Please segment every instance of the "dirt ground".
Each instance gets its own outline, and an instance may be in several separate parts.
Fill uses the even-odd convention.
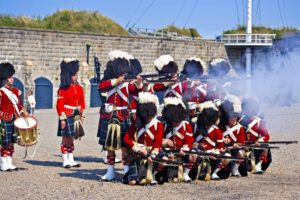
[[[255,175],[251,174],[247,177],[241,178],[229,178],[228,180],[220,181],[201,182],[173,184],[170,183],[159,186],[132,186],[124,185],[120,182],[123,172],[121,163],[116,165],[119,180],[113,183],[99,181],[99,177],[105,173],[106,166],[103,163],[101,150],[96,137],[99,116],[97,108],[88,110],[85,124],[86,136],[80,141],[76,141],[75,152],[75,156],[78,162],[82,164],[82,167],[77,169],[65,169],[61,167],[60,144],[60,138],[56,137],[57,121],[55,110],[40,110],[36,111],[36,116],[39,122],[39,128],[41,133],[39,139],[36,156],[33,158],[22,159],[24,152],[24,148],[16,145],[16,152],[14,156],[14,164],[23,169],[17,172],[0,172],[0,199],[258,199],[300,199],[300,167],[299,144],[286,145],[282,145],[279,150],[273,150],[273,161],[268,171],[263,175]],[[270,131],[272,140],[296,140],[300,141],[300,104],[296,104],[289,107],[281,107],[265,105],[263,109],[265,114],[265,118]]]

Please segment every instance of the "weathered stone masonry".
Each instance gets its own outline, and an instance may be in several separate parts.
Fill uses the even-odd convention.
[[[93,55],[98,56],[102,66],[102,71],[108,59],[108,52],[114,49],[119,49],[128,52],[138,59],[142,63],[144,73],[154,72],[153,62],[159,56],[165,54],[171,54],[180,67],[182,67],[186,59],[193,56],[199,57],[207,62],[214,57],[227,57],[224,44],[209,40],[193,40],[189,41],[183,40],[176,40],[157,38],[134,37],[128,36],[117,36],[81,33],[51,31],[0,27],[0,62],[7,61],[12,63],[16,68],[16,76],[25,86],[25,90],[29,87],[34,88],[34,80],[40,77],[44,77],[51,81],[53,85],[53,102],[55,102],[57,89],[59,84],[59,64],[63,58],[67,57],[72,58],[76,58],[82,61],[86,61],[86,44],[91,45],[90,50],[90,66],[81,67],[80,76],[80,82],[84,85],[87,105],[89,107],[90,97],[90,85],[89,81],[94,75]]]

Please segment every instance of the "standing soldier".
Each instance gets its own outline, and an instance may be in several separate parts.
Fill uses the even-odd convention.
[[[0,93],[0,110],[1,134],[1,138],[2,142],[1,147],[1,171],[5,171],[18,170],[18,168],[12,164],[12,158],[14,151],[14,144],[17,140],[15,133],[14,122],[17,117],[22,116],[27,117],[27,112],[23,110],[22,103],[20,97],[22,92],[13,86],[14,80],[13,76],[15,72],[13,64],[7,63],[0,63],[0,85],[1,86]]]
[[[57,95],[57,102],[56,107],[59,118],[58,132],[58,136],[62,137],[61,150],[63,161],[62,167],[66,168],[75,167],[80,167],[80,165],[74,161],[73,150],[74,152],[74,139],[83,136],[83,130],[81,124],[84,118],[85,103],[83,90],[77,81],[78,77],[79,64],[79,60],[65,59],[60,64],[61,71],[60,76],[61,83]]]
[[[103,180],[110,181],[115,178],[115,171],[114,167],[115,161],[115,150],[122,149],[122,159],[124,166],[124,173],[128,171],[129,167],[125,161],[127,154],[127,148],[124,143],[123,139],[125,132],[130,128],[129,105],[129,94],[136,94],[141,91],[143,86],[141,77],[137,76],[137,81],[133,83],[126,82],[125,75],[130,73],[131,69],[129,62],[124,56],[124,52],[118,51],[111,51],[108,58],[110,59],[106,65],[106,69],[104,73],[104,76],[99,85],[100,92],[107,92],[106,102],[100,112],[100,118],[98,130],[98,137],[100,137],[99,143],[108,151],[107,157],[108,165],[107,173],[100,178]]]

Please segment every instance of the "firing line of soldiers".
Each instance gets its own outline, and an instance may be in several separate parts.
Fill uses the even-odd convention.
[[[249,170],[254,173],[263,173],[268,167],[272,161],[270,148],[276,148],[268,144],[270,137],[263,118],[258,115],[260,111],[258,102],[253,98],[247,98],[242,101],[236,96],[229,94],[227,88],[229,84],[223,82],[224,78],[234,73],[227,59],[221,58],[212,59],[206,69],[203,61],[197,57],[186,60],[181,74],[177,64],[170,55],[162,55],[154,63],[157,74],[147,75],[142,75],[142,66],[137,59],[125,52],[114,50],[109,53],[109,60],[106,65],[104,76],[99,85],[100,94],[105,101],[101,106],[98,130],[99,143],[107,152],[107,173],[101,176],[101,180],[110,181],[115,180],[115,171],[116,151],[121,149],[124,172],[123,182],[131,185],[140,184],[154,184],[168,182],[176,182],[196,180],[224,179],[230,176],[247,176]],[[72,59],[64,59],[60,65],[61,71],[60,76],[61,82],[57,95],[57,102],[56,106],[59,119],[57,136],[62,137],[61,150],[64,168],[81,167],[74,159],[74,140],[83,136],[84,132],[82,126],[85,116],[84,91],[77,81],[80,61]],[[14,66],[9,63],[0,63],[0,77],[1,81],[0,98],[1,140],[1,171],[18,170],[16,166],[12,165],[13,146],[16,141],[14,122],[17,117],[29,115],[23,110],[20,98],[20,91],[13,87]],[[164,91],[163,104],[160,104],[155,92]]]

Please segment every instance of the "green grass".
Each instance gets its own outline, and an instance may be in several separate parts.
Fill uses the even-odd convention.
[[[253,26],[252,31],[252,33],[270,34],[275,34],[277,39],[278,38],[282,37],[285,33],[296,33],[300,31],[296,28],[292,27],[272,28],[261,26]],[[222,33],[225,34],[242,34],[246,33],[246,27],[244,26],[238,26],[236,29],[226,30]]]
[[[180,35],[188,36],[191,37],[200,38],[202,37],[195,28],[179,28],[175,26],[171,25],[172,26],[168,26],[164,28],[157,30],[160,31],[164,31],[175,32],[179,34]]]
[[[79,32],[107,34],[118,35],[128,35],[128,32],[121,26],[109,18],[102,15],[97,12],[78,11],[66,10],[62,10],[57,12],[42,19],[40,18],[34,19],[29,17],[19,16],[21,17],[5,16],[0,16],[0,26],[14,27],[43,29],[52,30],[70,31]]]

